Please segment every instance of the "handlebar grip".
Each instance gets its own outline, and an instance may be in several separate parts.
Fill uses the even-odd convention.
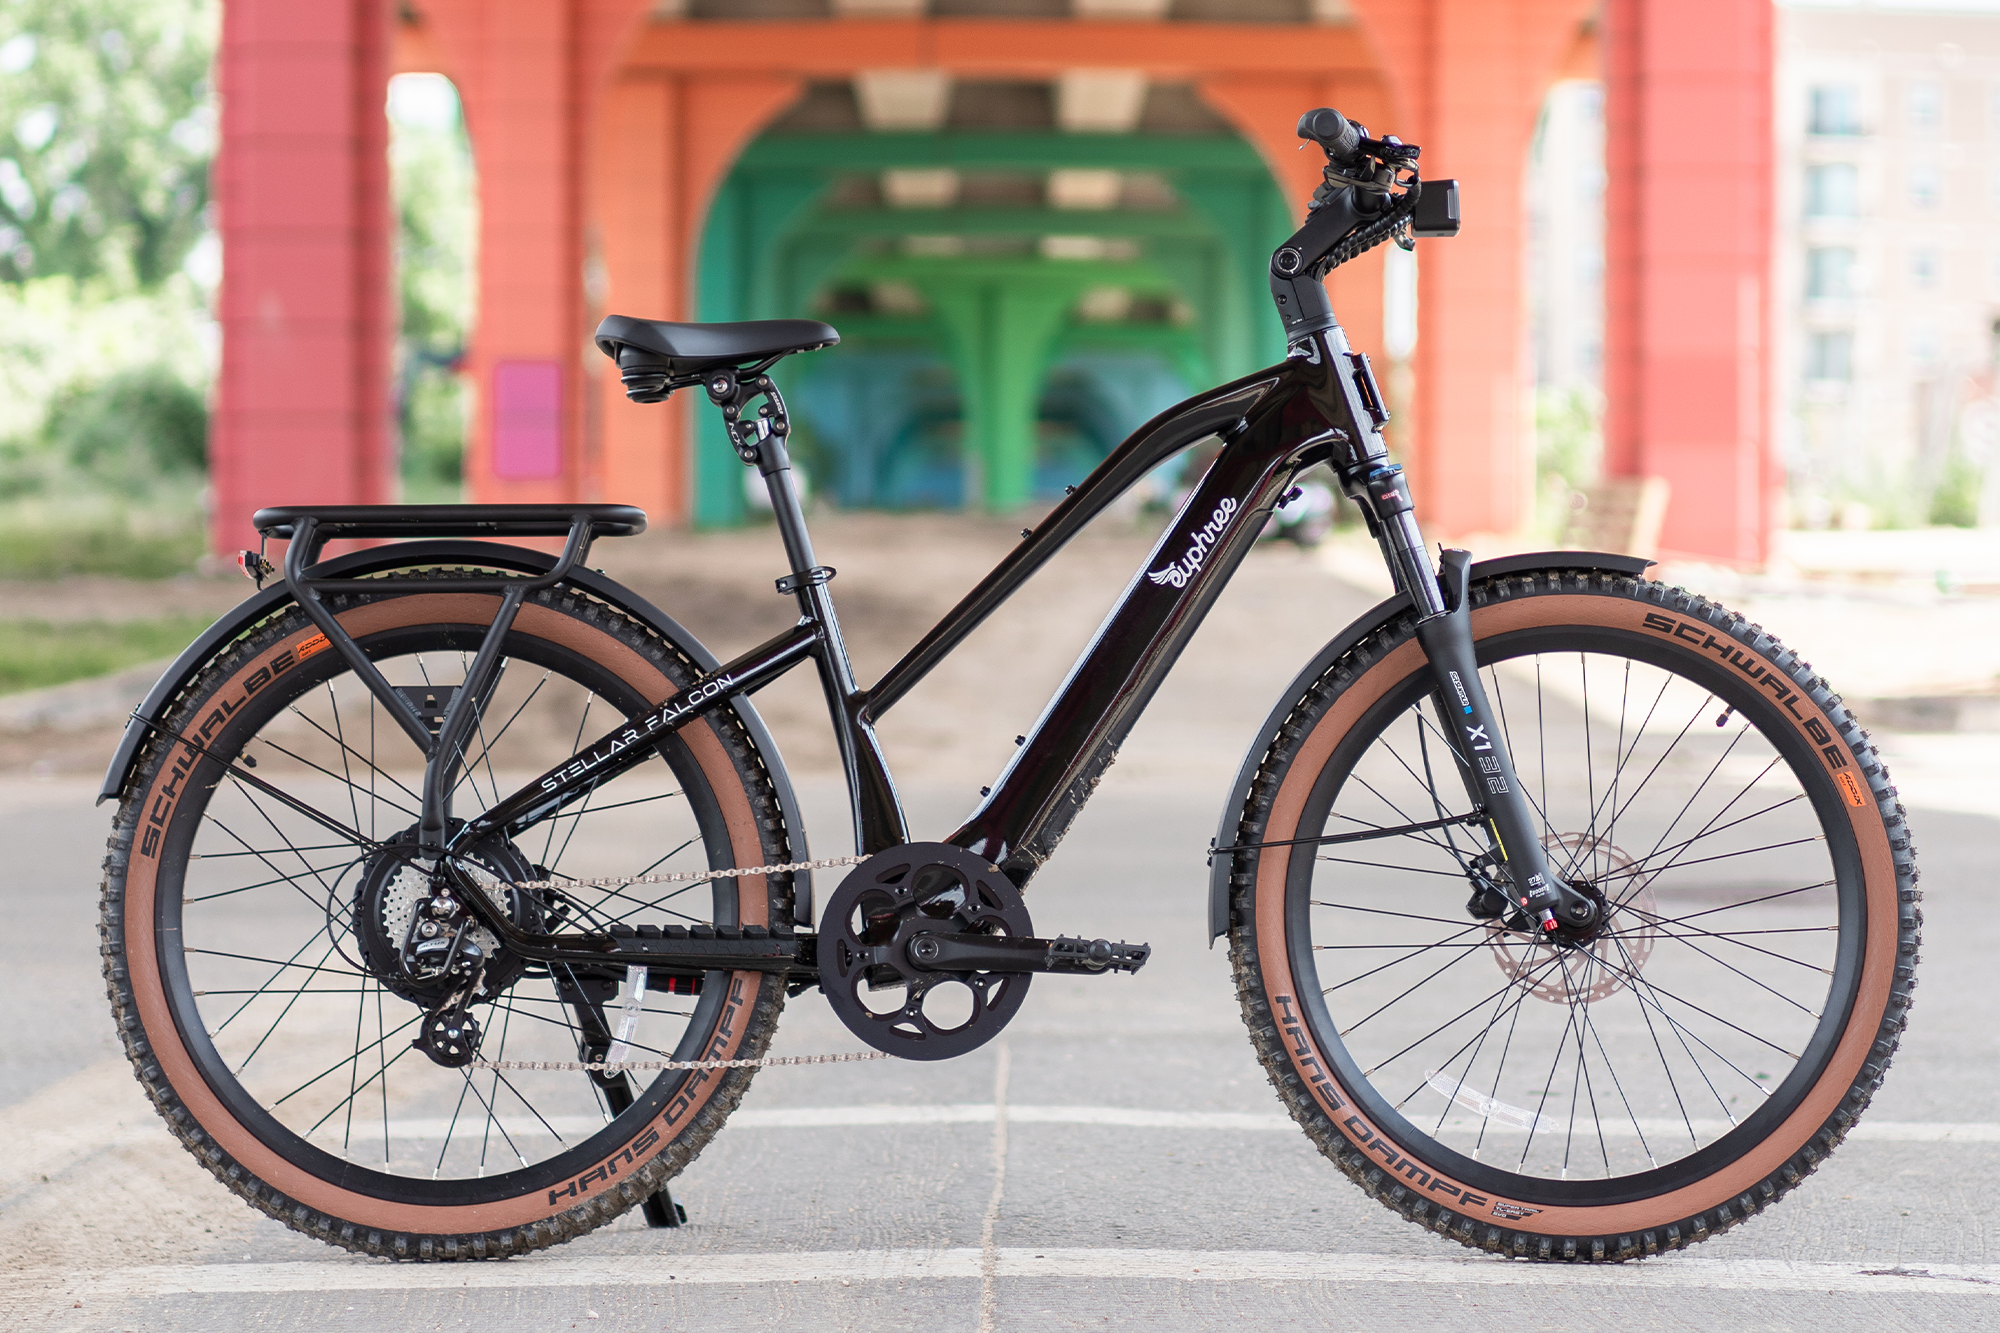
[[[1353,155],[1360,143],[1362,136],[1360,130],[1334,108],[1318,108],[1302,115],[1297,125],[1297,134],[1299,138],[1319,143],[1332,161],[1344,161]]]

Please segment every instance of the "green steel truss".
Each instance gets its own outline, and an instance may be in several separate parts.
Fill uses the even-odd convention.
[[[929,311],[923,317],[834,316],[846,348],[929,348],[946,356],[957,378],[964,409],[966,449],[982,507],[1005,511],[1031,498],[1037,403],[1050,366],[1081,349],[1145,350],[1159,354],[1190,382],[1214,382],[1283,358],[1282,333],[1264,294],[1267,255],[1296,225],[1288,205],[1253,147],[1234,137],[941,132],[764,136],[746,149],[717,193],[703,233],[696,279],[696,316],[706,322],[808,315],[827,288],[895,281],[918,291]],[[1170,181],[1179,203],[1171,209],[1072,210],[1036,207],[842,208],[828,202],[828,187],[843,176],[901,167],[1040,173],[1066,167],[1156,172]],[[728,526],[743,518],[742,473],[713,412],[697,411],[693,515],[700,526]],[[1090,323],[1074,315],[1080,296],[1103,286],[1175,299],[1194,313],[1188,323]],[[1033,245],[1042,236],[1103,237],[1136,258],[1044,258]],[[968,237],[973,254],[914,254],[905,237]],[[801,366],[787,361],[780,378],[795,381]]]

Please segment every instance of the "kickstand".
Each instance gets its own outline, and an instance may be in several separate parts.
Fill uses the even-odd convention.
[[[687,1216],[685,1206],[676,1201],[672,1195],[669,1185],[663,1184],[660,1190],[643,1201],[642,1211],[650,1228],[676,1228],[686,1224]]]

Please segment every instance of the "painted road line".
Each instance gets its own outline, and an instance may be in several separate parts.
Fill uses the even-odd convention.
[[[1615,1290],[1740,1290],[1912,1295],[2000,1296],[2000,1265],[1835,1263],[1705,1259],[1674,1255],[1616,1266],[1543,1264],[1485,1256],[1439,1258],[1294,1252],[1044,1247],[1000,1249],[996,1275],[1004,1279],[1311,1282],[1348,1285],[1434,1285]],[[941,1250],[881,1250],[566,1258],[528,1256],[499,1264],[403,1264],[351,1259],[121,1268],[88,1277],[89,1290],[97,1299],[296,1292],[606,1288],[971,1280],[980,1277],[981,1250],[965,1247]],[[60,1275],[24,1285],[59,1290]]]
[[[883,1104],[738,1109],[727,1124],[746,1129],[807,1129],[967,1124],[990,1125],[996,1116],[992,1103],[966,1104]],[[1009,1120],[1016,1123],[1224,1132],[1299,1132],[1295,1121],[1284,1114],[1166,1110],[1082,1105],[1009,1105]],[[1848,1141],[2000,1143],[2000,1122],[1874,1122],[1865,1119],[1848,1133]],[[602,1127],[602,1119],[583,1116],[560,1116],[518,1124],[503,1118],[507,1134],[516,1139],[561,1135],[564,1139],[585,1137]],[[390,1121],[389,1137],[399,1140],[442,1140],[451,1123],[445,1118],[409,1118]],[[1641,1118],[1637,1129],[1648,1136],[1685,1136],[1690,1125],[1680,1120]],[[1731,1127],[1724,1120],[1694,1120],[1691,1127],[1704,1143],[1719,1137]],[[1634,1123],[1605,1121],[1601,1132],[1607,1137],[1633,1138]],[[461,1119],[455,1134],[479,1133],[484,1121]],[[1574,1128],[1577,1136],[1595,1138],[1599,1127],[1581,1119]],[[1520,1131],[1495,1123],[1488,1135]],[[1476,1123],[1468,1119],[1451,1122],[1456,1129]]]

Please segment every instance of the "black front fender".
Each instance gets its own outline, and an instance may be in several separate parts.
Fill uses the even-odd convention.
[[[164,719],[201,670],[238,639],[295,602],[288,588],[278,583],[260,591],[217,620],[182,653],[157,682],[133,715],[106,773],[97,802],[121,798],[132,779],[149,732]],[[308,572],[315,578],[354,578],[401,568],[467,562],[532,575],[544,573],[555,565],[557,557],[528,549],[481,541],[424,540],[365,550],[321,563]],[[718,667],[720,661],[690,632],[652,604],[602,574],[578,566],[564,580],[626,611],[687,654],[704,673]],[[733,699],[734,710],[766,760],[792,840],[792,856],[798,860],[809,860],[805,827],[778,748],[747,696]],[[795,920],[808,927],[813,920],[810,871],[795,873]]]
[[[1265,754],[1275,742],[1295,699],[1358,643],[1409,609],[1409,597],[1400,593],[1376,605],[1341,631],[1299,672],[1266,719],[1246,753],[1223,810],[1213,848],[1231,845],[1253,781]],[[1475,581],[1533,570],[1570,569],[1614,572],[1639,577],[1654,562],[1640,557],[1588,551],[1557,551],[1513,555],[1472,564],[1468,578]],[[1209,919],[1211,942],[1227,933],[1230,925],[1230,885],[1235,857],[1227,854],[1211,857]]]

